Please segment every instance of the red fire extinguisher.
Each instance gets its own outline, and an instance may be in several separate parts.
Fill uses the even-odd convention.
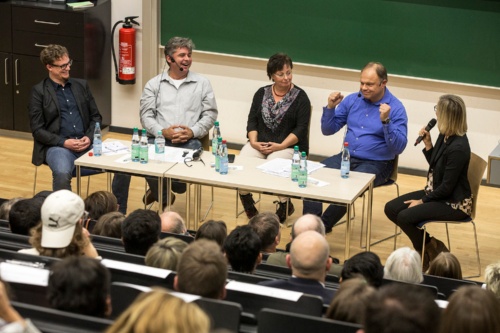
[[[112,53],[115,67],[116,77],[116,81],[121,84],[135,84],[135,77],[136,73],[135,66],[135,30],[132,24],[141,25],[133,19],[139,16],[131,16],[129,17],[125,17],[125,20],[121,20],[115,23],[112,29],[111,37],[112,39]],[[114,34],[117,24],[123,23],[122,27],[119,31],[119,69],[118,69],[114,46]]]

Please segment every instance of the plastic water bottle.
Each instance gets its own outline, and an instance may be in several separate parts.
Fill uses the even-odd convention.
[[[218,143],[216,148],[215,163],[215,168],[216,172],[220,172],[220,160],[222,144],[222,137],[219,137],[218,139]]]
[[[158,154],[164,154],[165,150],[165,139],[162,134],[162,131],[158,131],[154,141],[155,147],[155,153]]]
[[[131,160],[134,162],[138,162],[140,158],[140,141],[137,127],[134,127],[133,131],[131,147]]]
[[[222,144],[220,150],[220,165],[219,169],[220,174],[224,175],[228,173],[228,152],[226,140],[222,140]]]
[[[140,141],[140,163],[144,164],[148,163],[148,141],[146,131],[146,129],[142,129],[142,135]]]
[[[96,122],[95,128],[94,131],[93,148],[93,152],[94,156],[101,156],[102,154],[102,137],[101,130],[99,122]]]
[[[299,167],[298,179],[298,183],[299,187],[304,188],[307,186],[308,175],[307,166],[307,161],[306,152],[302,152]]]
[[[219,121],[215,121],[213,130],[212,141],[212,154],[216,156],[218,144],[218,138],[221,138],[221,133],[219,123]]]
[[[348,142],[344,142],[344,147],[342,152],[341,165],[341,177],[344,178],[349,178],[350,166],[350,154],[348,146]]]
[[[300,155],[299,148],[298,146],[294,146],[294,150],[292,158],[291,171],[291,180],[295,182],[299,181],[298,180],[298,176],[300,165]]]

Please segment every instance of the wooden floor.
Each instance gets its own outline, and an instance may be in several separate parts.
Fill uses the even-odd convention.
[[[32,197],[35,167],[31,164],[32,138],[17,138],[8,133],[0,136],[1,155],[0,160],[0,198]],[[500,221],[500,189],[482,186],[479,193],[478,211],[476,216],[482,271],[488,264],[500,260],[500,233],[497,226]],[[465,276],[474,274],[477,270],[472,229],[470,224],[450,226],[452,252],[459,258]],[[214,188],[215,200],[214,205],[207,218],[226,221],[229,230],[247,223],[247,218],[243,214],[235,218],[236,191]],[[394,233],[394,225],[385,217],[383,210],[385,203],[396,196],[395,186],[374,189],[372,240],[378,240]],[[332,233],[327,236],[331,249],[331,255],[344,261],[344,246],[345,224],[335,227]],[[142,199],[145,183],[143,178],[132,177],[129,201],[129,212],[138,208],[143,208]],[[356,215],[353,225],[351,239],[351,255],[365,250],[360,247],[362,199],[355,203]],[[401,194],[422,188],[425,184],[425,178],[400,174],[398,180]],[[51,190],[51,175],[48,166],[38,167],[38,178],[36,191]],[[376,252],[384,263],[393,249],[394,243],[392,239],[372,247],[372,251]],[[90,192],[106,189],[106,175],[96,175],[91,177]],[[256,206],[261,211],[275,211],[274,197],[263,195],[261,202]],[[446,242],[445,228],[441,225],[431,225],[430,234]],[[173,206],[174,210],[185,216],[185,195],[177,195],[177,200]],[[204,213],[210,202],[210,187],[203,187],[202,212]],[[302,203],[294,199],[295,212],[286,222],[290,223],[302,214]],[[280,247],[284,247],[290,238],[290,228],[283,227]],[[128,140],[130,136],[116,133],[106,133],[103,138],[114,138]],[[407,237],[403,235],[398,238],[398,247],[412,246]],[[74,179],[72,189],[76,192],[76,183]],[[87,180],[83,180],[83,188],[86,188]]]

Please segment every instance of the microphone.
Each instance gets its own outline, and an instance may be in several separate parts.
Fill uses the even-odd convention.
[[[194,151],[192,156],[193,160],[198,160],[201,156],[204,150],[203,151],[203,147],[200,147]]]
[[[429,122],[425,128],[425,131],[429,132],[435,125],[437,121],[435,118],[432,118]],[[421,142],[423,140],[424,136],[425,135],[421,135],[420,137],[419,135],[415,142],[414,146],[415,146]]]
[[[179,65],[177,63],[173,57],[171,57],[173,63],[178,67],[181,72],[185,70]]]
[[[358,93],[357,98],[358,96],[358,98],[362,96],[361,89]]]

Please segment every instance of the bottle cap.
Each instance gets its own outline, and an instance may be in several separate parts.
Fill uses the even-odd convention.
[[[219,126],[219,121],[215,121],[214,126]]]
[[[222,143],[225,144],[227,143],[226,140],[222,140]]]
[[[93,152],[91,151],[89,151],[88,156],[93,156]]]
[[[344,142],[344,146],[348,146],[348,142]]]

